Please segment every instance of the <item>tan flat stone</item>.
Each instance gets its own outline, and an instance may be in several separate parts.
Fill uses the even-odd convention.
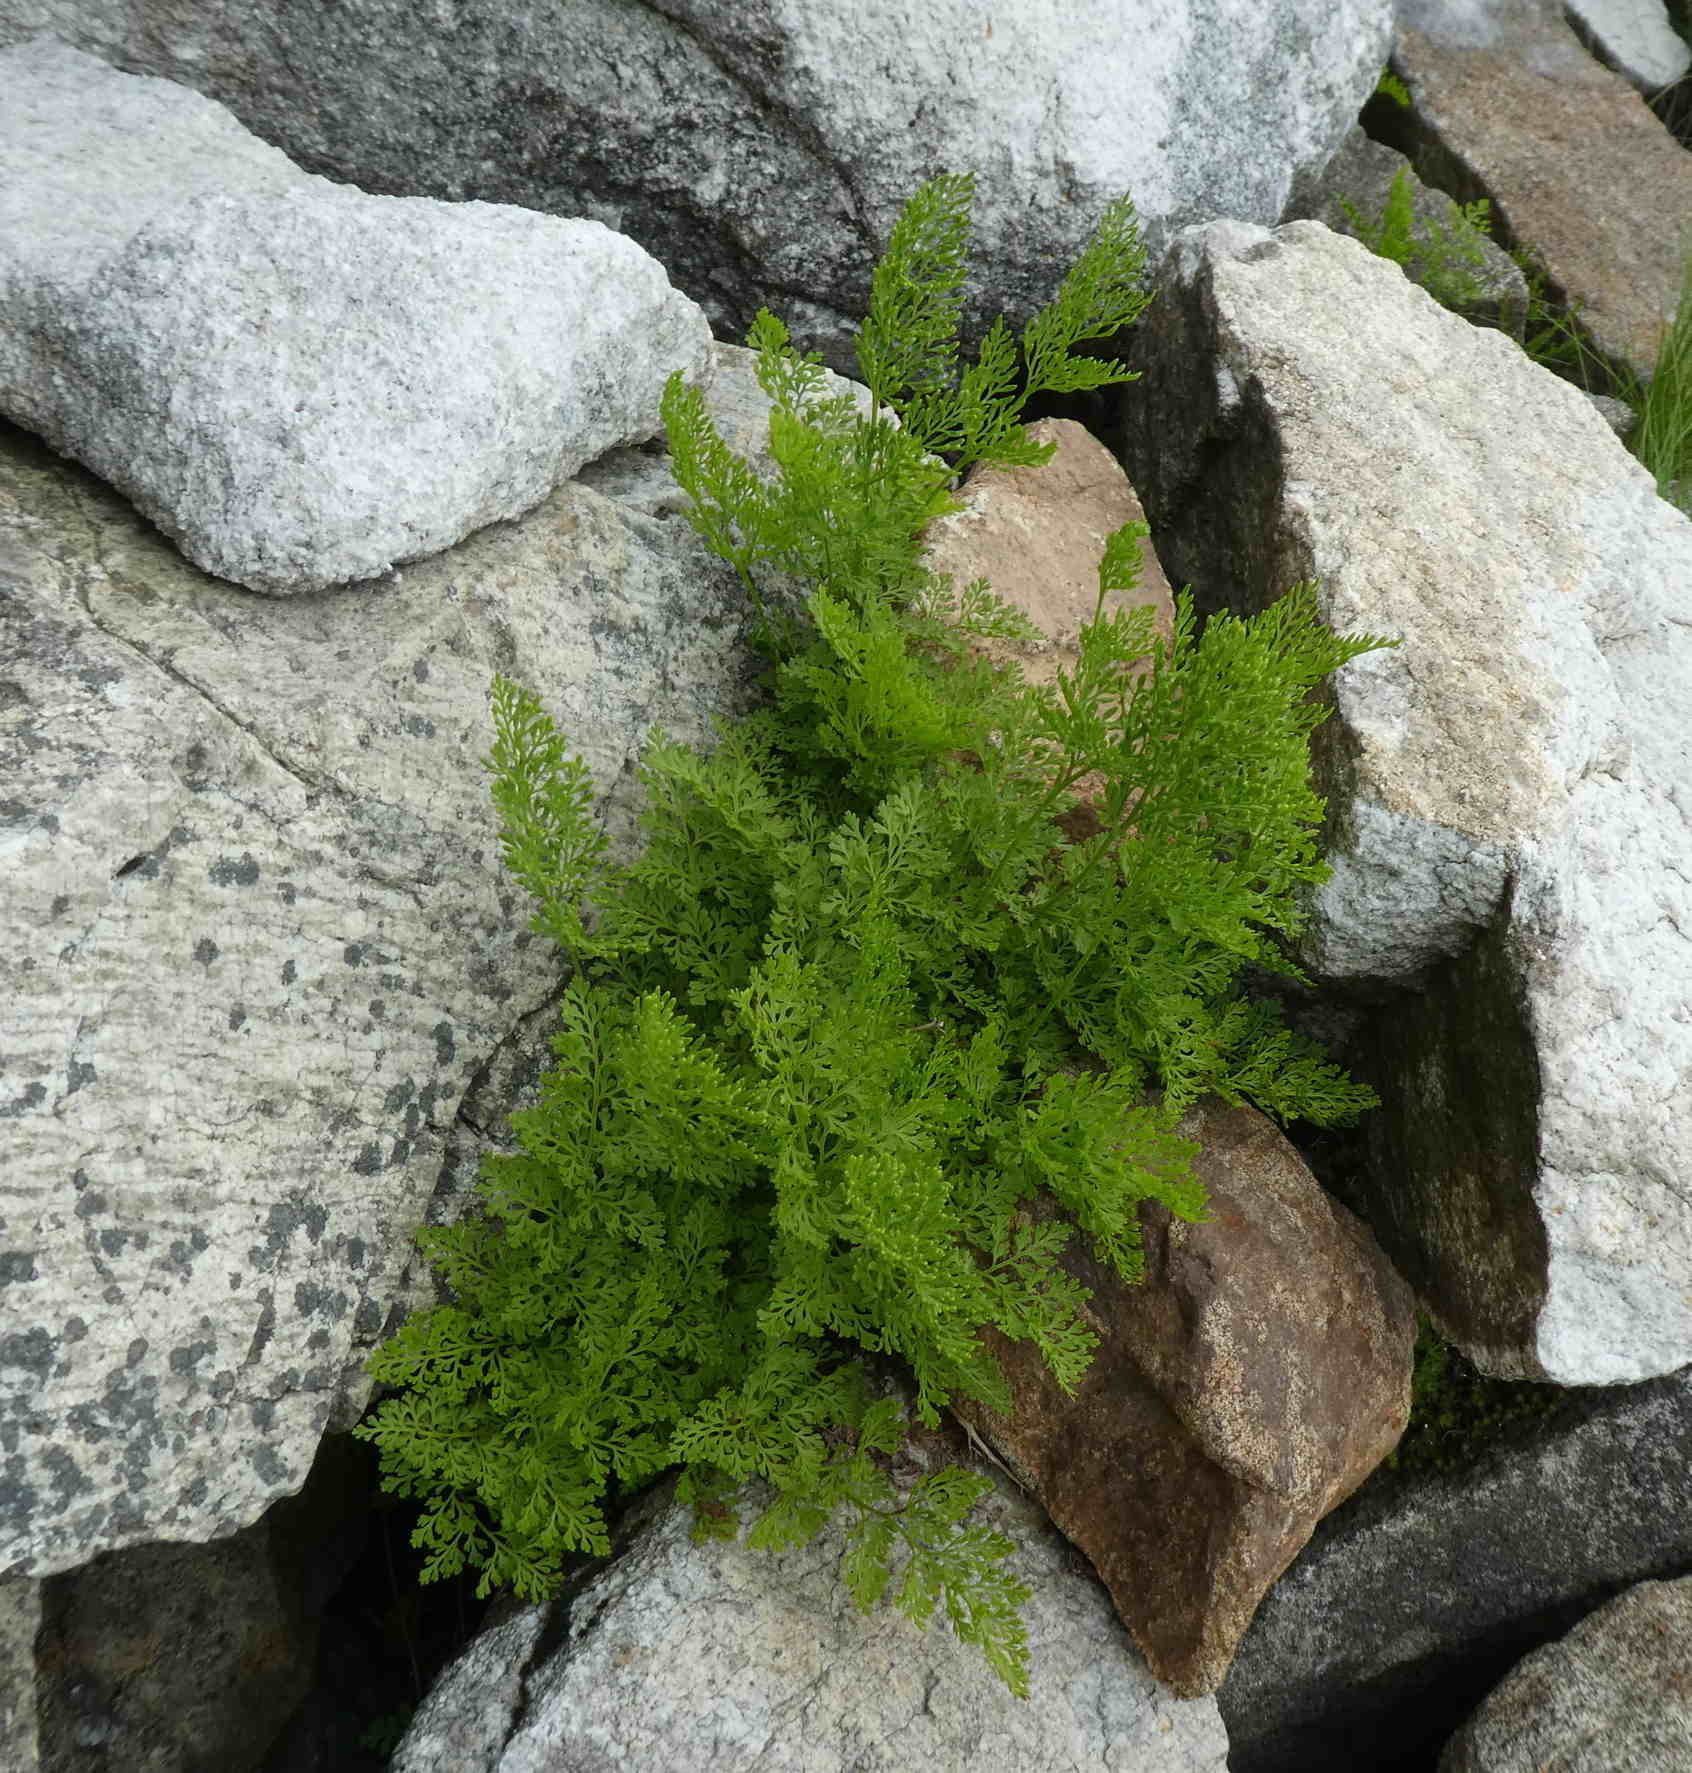
[[[1401,28],[1392,62],[1412,93],[1422,164],[1444,157],[1452,174],[1491,197],[1494,216],[1573,306],[1598,349],[1648,380],[1679,295],[1683,258],[1692,226],[1692,157],[1663,126],[1628,80],[1604,67],[1587,52],[1557,10],[1521,3],[1489,16],[1489,33],[1465,37]]]
[[[979,467],[967,477],[959,495],[966,508],[930,524],[925,562],[933,571],[951,574],[958,589],[985,577],[996,595],[1025,614],[1046,639],[1039,647],[1000,638],[970,641],[970,653],[1001,667],[1014,661],[1028,687],[1055,686],[1061,671],[1073,676],[1080,664],[1079,633],[1098,608],[1098,567],[1108,537],[1126,523],[1145,520],[1140,502],[1117,460],[1081,424],[1067,420],[1041,420],[1027,427],[1032,439],[1057,445],[1052,460],[1040,467]],[[1102,613],[1149,603],[1158,611],[1158,632],[1167,640],[1174,626],[1171,589],[1148,539],[1142,539],[1140,585],[1132,592],[1107,594]],[[1096,770],[1081,778],[1073,790],[1082,804],[1058,821],[1077,842],[1101,829],[1095,810],[1108,784]]]

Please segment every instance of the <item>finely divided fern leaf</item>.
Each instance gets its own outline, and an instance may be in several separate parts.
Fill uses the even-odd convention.
[[[997,325],[961,373],[957,345],[971,181],[947,176],[922,188],[895,226],[858,346],[872,410],[827,393],[822,368],[765,312],[750,335],[771,409],[769,474],[727,448],[698,392],[673,377],[662,402],[674,470],[700,537],[741,575],[772,662],[769,702],[700,754],[653,731],[641,767],[647,847],[632,865],[608,865],[586,773],[529,689],[496,681],[491,765],[506,865],[538,904],[534,921],[574,962],[539,1103],[511,1119],[517,1149],[486,1158],[476,1211],[418,1235],[454,1300],[413,1317],[369,1362],[388,1395],[356,1432],[380,1445],[384,1483],[425,1503],[416,1533],[429,1581],[472,1565],[531,1600],[554,1592],[570,1555],[608,1553],[607,1503],[670,1469],[703,1537],[733,1537],[737,1488],[760,1477],[775,1491],[749,1542],[776,1550],[807,1544],[841,1510],[849,1517],[842,1576],[860,1607],[893,1600],[919,1626],[939,1608],[1016,1694],[1028,1695],[1027,1590],[1005,1570],[1009,1541],[967,1518],[990,1481],[950,1467],[900,1489],[888,1465],[905,1436],[899,1404],[869,1395],[862,1357],[897,1354],[915,1382],[914,1413],[930,1426],[959,1394],[1008,1410],[1010,1391],[981,1331],[1032,1343],[1066,1391],[1079,1387],[1096,1342],[1063,1251],[1077,1232],[1123,1281],[1140,1278],[1139,1203],[1197,1221],[1207,1208],[1175,1119],[1203,1092],[1317,1120],[1344,1120],[1372,1100],[1238,988],[1247,962],[1294,971],[1281,943],[1300,927],[1299,891],[1322,876],[1305,740],[1324,710],[1306,692],[1378,640],[1328,634],[1305,586],[1250,623],[1217,616],[1202,633],[1185,595],[1166,638],[1145,610],[1103,610],[1136,580],[1140,525],[1109,538],[1076,672],[1039,691],[969,655],[964,637],[1034,632],[980,580],[960,591],[922,564],[922,533],[970,462],[1042,462],[1016,415],[1029,393],[1132,380],[1119,365],[1070,354],[1132,321],[1144,302],[1132,205],[1115,202],[1053,303],[1015,337]],[[1102,830],[1071,844],[1058,824],[1088,771],[1103,776]],[[807,587],[804,615],[772,613],[784,576]],[[1044,1191],[1067,1217],[1029,1213]]]
[[[857,358],[863,379],[876,405],[898,405],[911,429],[909,413],[923,411],[923,400],[951,390],[958,347],[956,333],[961,314],[973,176],[946,174],[930,180],[907,202],[894,226],[886,253],[873,272],[870,310],[857,338]]]

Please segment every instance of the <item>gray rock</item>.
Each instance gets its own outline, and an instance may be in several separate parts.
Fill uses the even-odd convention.
[[[858,1612],[838,1573],[846,1538],[837,1520],[808,1548],[779,1555],[719,1541],[696,1547],[689,1540],[692,1511],[669,1500],[666,1484],[640,1508],[645,1523],[632,1548],[577,1593],[551,1605],[525,1607],[485,1632],[443,1676],[418,1712],[390,1764],[393,1773],[752,1773],[944,1773],[985,1767],[1027,1773],[1104,1773],[1108,1768],[1154,1766],[1163,1773],[1225,1773],[1228,1743],[1213,1700],[1178,1701],[1160,1689],[1130,1644],[1101,1587],[1035,1505],[1000,1488],[973,1515],[1014,1539],[1011,1568],[1034,1592],[1024,1608],[1032,1654],[1029,1701],[1012,1697],[975,1648],[955,1638],[941,1608],[925,1632],[889,1605]],[[769,1492],[757,1484],[742,1499],[747,1521]]]
[[[117,72],[48,36],[0,53],[0,81],[10,92],[0,124],[0,410],[110,481],[209,573],[279,596],[365,578],[444,549],[474,530],[524,513],[593,456],[656,434],[662,385],[672,369],[700,375],[711,343],[705,318],[640,247],[594,220],[564,220],[503,205],[375,196],[308,174],[189,87]]]
[[[104,1555],[39,1584],[39,1630],[24,1645],[39,1725],[41,1773],[91,1773],[95,1768],[154,1773],[203,1768],[221,1773],[275,1773],[278,1766],[305,1773],[317,1763],[274,1759],[276,1737],[301,1711],[323,1668],[323,1651],[346,1653],[339,1620],[330,1626],[328,1647],[319,1642],[328,1600],[344,1588],[371,1532],[384,1531],[369,1515],[370,1455],[346,1434],[327,1436],[301,1492],[277,1502],[248,1528],[206,1544],[147,1543]],[[35,1773],[34,1766],[7,1758],[6,1773]]]
[[[1305,1773],[1314,1768],[1363,1768],[1388,1773],[1427,1768],[1462,1721],[1523,1655],[1562,1633],[1624,1585],[1692,1571],[1692,1519],[1685,1506],[1686,1472],[1692,1461],[1692,1369],[1644,1385],[1572,1395],[1556,1420],[1498,1446],[1470,1472],[1411,1481],[1385,1474],[1325,1521],[1256,1614],[1217,1698],[1231,1740],[1231,1773]],[[1637,1769],[1673,1766],[1639,1759]]]
[[[1462,302],[1447,302],[1475,323],[1495,325],[1519,338],[1523,335],[1528,302],[1527,280],[1510,256],[1485,235],[1474,238],[1455,202],[1445,193],[1429,189],[1416,179],[1407,159],[1354,126],[1321,176],[1302,179],[1296,185],[1282,220],[1314,219],[1334,231],[1362,239],[1359,227],[1378,228],[1394,182],[1401,172],[1410,176],[1412,209],[1419,238],[1471,243],[1477,262],[1455,261],[1451,269],[1472,287]],[[1403,268],[1407,277],[1444,300],[1441,290],[1430,283],[1430,255],[1424,251],[1412,255]]]
[[[0,1576],[0,1764],[16,1773],[39,1773],[39,1746],[35,1644],[41,1621],[41,1582],[22,1576]]]
[[[1569,21],[1602,61],[1622,74],[1642,92],[1649,95],[1684,77],[1692,66],[1692,51],[1674,28],[1662,0],[1566,0]]]
[[[1645,1582],[1592,1613],[1562,1639],[1525,1657],[1445,1749],[1439,1773],[1532,1773],[1551,1765],[1563,1773],[1667,1773],[1692,1768],[1692,1576],[1673,1582]]]
[[[145,8],[92,0],[11,0],[0,23],[0,42],[46,28],[119,66],[181,81],[214,98],[301,165],[372,191],[517,204],[551,214],[593,216],[642,243],[706,311],[718,336],[741,341],[759,305],[769,305],[838,370],[853,374],[848,328],[866,311],[871,271],[903,202],[937,170],[977,174],[976,251],[968,318],[977,335],[1002,309],[1019,325],[1048,299],[1108,201],[1132,192],[1155,252],[1180,226],[1224,212],[1274,222],[1298,170],[1327,160],[1368,94],[1391,42],[1392,0],[1035,0],[988,15],[972,0],[867,11],[854,0],[684,0],[656,7],[601,0],[518,7],[473,0],[422,10],[408,0],[366,0],[355,10],[306,4],[230,7],[221,0],[149,0]]]
[[[1682,609],[1692,574],[1692,522],[1665,502],[1588,401],[1493,331],[1469,327],[1360,246],[1309,221],[1275,231],[1224,222],[1183,235],[1138,348],[1149,372],[1123,396],[1128,458],[1172,578],[1256,609],[1301,579],[1319,579],[1322,615],[1336,629],[1400,635],[1403,645],[1354,660],[1332,683],[1337,716],[1318,736],[1335,874],[1315,896],[1305,958],[1318,973],[1393,1004],[1379,1020],[1376,1077],[1388,1106],[1370,1120],[1377,1161],[1361,1210],[1446,1334],[1486,1371],[1574,1384],[1614,1383],[1671,1371],[1692,1359],[1692,882],[1685,860],[1692,847],[1692,636]]]
[[[0,971],[10,1008],[0,1032],[7,1161],[0,1174],[4,1301],[0,1569],[43,1576],[144,1540],[207,1540],[235,1531],[302,1482],[324,1428],[356,1421],[371,1391],[362,1362],[409,1291],[410,1240],[453,1152],[455,1191],[505,1104],[483,1101],[477,1127],[456,1131],[465,1093],[508,1058],[561,981],[561,961],[528,933],[529,905],[503,871],[485,772],[491,675],[502,670],[536,686],[590,772],[613,862],[639,852],[637,757],[651,725],[710,749],[710,715],[733,716],[758,700],[743,637],[753,618],[738,582],[680,522],[653,522],[568,483],[523,520],[489,529],[375,587],[280,600],[254,597],[190,567],[111,490],[9,427],[0,438],[0,880]]]
[[[272,1738],[311,1687],[316,1661],[318,1616],[301,1605],[296,1570],[274,1556],[265,1521],[212,1544],[153,1544],[99,1559],[45,1584],[43,1625],[35,1646],[43,1760],[48,1771],[101,1763],[145,1773],[197,1766],[255,1773]]]
[[[1588,398],[1619,438],[1625,439],[1636,423],[1636,414],[1629,404],[1615,397],[1589,394]]]

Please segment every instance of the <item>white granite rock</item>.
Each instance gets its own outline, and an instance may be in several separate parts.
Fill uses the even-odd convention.
[[[532,906],[503,871],[486,773],[491,675],[502,670],[534,686],[591,772],[614,861],[639,853],[637,760],[651,725],[710,749],[710,719],[756,702],[744,591],[683,524],[642,518],[568,482],[525,519],[487,530],[377,586],[284,599],[257,598],[193,568],[108,487],[9,426],[0,430],[0,1108],[0,1570],[49,1575],[131,1543],[213,1539],[245,1525],[303,1481],[325,1427],[350,1427],[371,1393],[362,1362],[393,1312],[435,1296],[411,1242],[458,1136],[460,1102],[561,982],[562,959],[526,929]]]
[[[1315,901],[1305,959],[1326,977],[1398,996],[1375,1030],[1388,1108],[1371,1120],[1378,1161],[1368,1217],[1449,1335],[1485,1369],[1579,1384],[1626,1382],[1674,1370],[1692,1359],[1692,775],[1692,522],[1663,500],[1590,403],[1496,332],[1472,329],[1355,242],[1303,221],[1275,231],[1227,222],[1184,234],[1172,256],[1162,312],[1142,344],[1153,371],[1124,396],[1130,463],[1173,579],[1253,607],[1314,576],[1331,626],[1402,636],[1403,646],[1357,659],[1333,680],[1338,719],[1319,736],[1336,871]]]
[[[979,332],[1003,310],[1019,325],[1051,297],[1107,202],[1128,191],[1136,199],[1154,255],[1178,227],[1222,213],[1276,221],[1296,172],[1326,162],[1373,86],[1391,45],[1393,0],[1033,0],[988,9],[965,0],[685,0],[661,6],[582,0],[560,5],[418,7],[412,0],[361,0],[359,7],[231,7],[222,0],[171,0],[169,29],[109,0],[12,0],[0,21],[0,43],[41,28],[127,67],[181,81],[227,104],[247,126],[303,164],[375,190],[521,204],[554,214],[594,216],[642,243],[707,311],[717,336],[740,343],[759,305],[768,305],[838,370],[854,374],[849,332],[867,308],[870,274],[900,208],[922,180],[943,169],[978,176],[968,322]]]
[[[1568,0],[1568,14],[1575,27],[1596,49],[1603,60],[1623,74],[1644,93],[1654,93],[1682,78],[1692,66],[1692,50],[1674,29],[1662,0]]]
[[[999,1487],[972,1514],[1014,1540],[1011,1568],[1034,1592],[1024,1608],[1031,1652],[1030,1698],[1021,1702],[1004,1687],[976,1648],[956,1639],[941,1607],[925,1632],[888,1604],[860,1614],[838,1574],[845,1533],[839,1518],[803,1550],[773,1554],[736,1543],[691,1544],[692,1510],[656,1496],[641,1506],[649,1520],[631,1548],[575,1597],[523,1609],[484,1633],[442,1677],[418,1711],[390,1764],[393,1773],[665,1773],[958,1773],[991,1768],[1027,1773],[1094,1773],[1141,1767],[1163,1773],[1225,1773],[1228,1742],[1213,1699],[1179,1701],[1160,1688],[1130,1643],[1096,1577],[1079,1562],[1036,1505]],[[760,1484],[743,1499],[742,1523],[756,1518]]]
[[[658,432],[658,399],[670,371],[705,371],[711,339],[704,316],[639,246],[595,220],[562,219],[504,205],[376,196],[305,172],[191,88],[119,72],[48,36],[0,55],[0,410],[110,481],[209,573],[279,596],[373,576],[531,508],[590,458]]]

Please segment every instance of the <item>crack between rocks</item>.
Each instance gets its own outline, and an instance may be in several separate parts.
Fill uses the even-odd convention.
[[[480,1138],[491,1139],[492,1137],[487,1126],[473,1118],[462,1105],[455,1118],[455,1124],[466,1128]],[[469,1096],[468,1088],[465,1095]]]
[[[349,804],[360,804],[358,798],[328,777],[313,778],[277,752],[261,733],[222,703],[212,693],[179,670],[167,659],[153,653],[103,622],[94,607],[85,577],[77,588],[78,602],[90,625],[107,638],[135,655],[207,705],[232,726],[252,741],[277,768],[297,782],[312,796],[326,791]]]
[[[567,1640],[574,1599],[560,1599],[551,1604],[538,1629],[518,1674],[518,1689],[510,1724],[501,1743],[500,1759],[528,1722],[537,1700],[531,1685],[553,1656],[562,1650]]]

